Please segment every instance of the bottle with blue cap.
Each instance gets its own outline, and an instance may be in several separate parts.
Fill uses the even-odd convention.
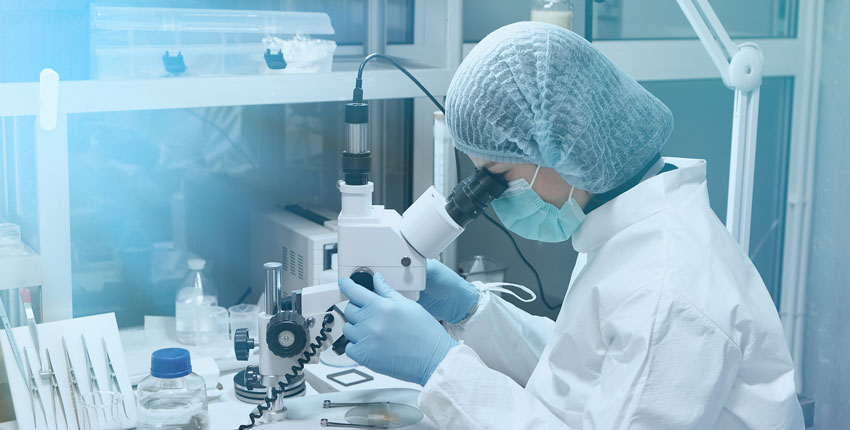
[[[181,348],[167,348],[155,351],[151,357],[151,374],[139,383],[137,389],[138,418],[137,429],[144,430],[178,429],[183,430],[209,430],[209,419],[205,383],[202,377],[192,372],[190,352]]]

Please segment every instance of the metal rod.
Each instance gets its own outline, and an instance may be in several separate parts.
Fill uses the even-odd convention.
[[[323,401],[323,408],[348,407],[366,406],[377,405],[389,404],[391,402],[359,402],[349,403],[339,402],[335,403],[328,400]]]
[[[331,427],[354,428],[366,428],[385,429],[389,428],[388,426],[366,425],[355,424],[335,422],[332,422],[324,418],[320,420],[320,425],[323,427]]]
[[[281,287],[281,274],[282,264],[277,262],[269,262],[264,264],[266,272],[265,295],[266,308],[265,310],[266,314],[271,316],[277,314],[280,309]]]

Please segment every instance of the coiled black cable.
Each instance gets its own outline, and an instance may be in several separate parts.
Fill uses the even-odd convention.
[[[278,387],[272,387],[272,396],[264,398],[264,404],[260,404],[249,414],[250,424],[240,425],[237,430],[245,430],[253,428],[256,424],[256,421],[262,417],[265,411],[270,409],[277,400],[280,395],[283,394],[287,385],[291,385],[297,377],[303,370],[305,366],[324,344],[327,340],[334,318],[332,314],[325,314],[320,332],[313,342],[308,345],[308,350],[298,359],[296,364],[291,367],[289,374],[284,375],[287,384],[282,381],[278,381]]]

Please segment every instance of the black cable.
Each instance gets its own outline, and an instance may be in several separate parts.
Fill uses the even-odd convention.
[[[513,245],[515,250],[525,265],[531,270],[535,277],[537,282],[540,299],[547,308],[551,310],[558,310],[562,305],[553,306],[548,303],[545,297],[542,281],[536,269],[524,255],[522,251],[519,247],[511,232],[498,221],[495,220],[486,213],[481,214],[492,224],[503,232],[509,239]],[[460,179],[460,162],[459,151],[455,147],[454,153],[456,168],[456,175],[459,181]]]
[[[538,285],[539,296],[544,305],[551,310],[555,310],[560,309],[561,305],[559,304],[554,306],[549,304],[545,297],[541,279],[539,274],[530,262],[525,257],[519,247],[511,232],[499,222],[495,220],[486,213],[481,214],[495,226],[504,232],[511,242],[525,265],[531,270],[535,277]]]
[[[593,17],[594,13],[593,6],[594,0],[586,0],[585,3],[585,32],[584,30],[586,40],[591,43],[593,42]]]
[[[370,61],[376,58],[379,58],[390,63],[398,69],[410,79],[438,108],[441,112],[445,113],[445,109],[437,100],[424,86],[421,82],[417,79],[405,68],[389,56],[378,53],[373,53],[366,57],[360,64],[357,75],[354,100],[356,102],[362,102],[362,75],[365,65]]]
[[[264,404],[260,404],[249,414],[250,424],[240,425],[237,430],[245,430],[253,428],[256,424],[256,420],[260,419],[263,415],[265,411],[270,409],[277,400],[280,395],[284,393],[286,386],[291,385],[297,377],[303,370],[305,366],[328,339],[327,333],[331,331],[331,326],[334,320],[333,314],[326,314],[323,320],[319,335],[316,337],[314,342],[309,345],[309,350],[304,353],[291,368],[290,373],[284,376],[286,384],[282,381],[278,381],[278,387],[272,387],[272,396],[264,398]]]
[[[362,75],[365,65],[370,61],[377,57],[390,63],[402,72],[426,95],[443,114],[445,114],[445,109],[429,91],[408,71],[391,57],[378,53],[373,53],[366,57],[361,63],[358,70],[353,98],[354,103],[362,103],[363,99],[362,80]],[[532,272],[535,276],[537,282],[541,300],[548,309],[553,310],[559,309],[560,305],[552,307],[546,300],[541,279],[537,271],[525,256],[510,232],[500,223],[485,213],[484,217],[495,226],[505,233],[510,240],[519,256],[523,262]],[[458,182],[461,180],[459,150],[454,147],[454,155],[456,167],[456,178]]]
[[[251,291],[251,287],[249,286],[246,290],[239,298],[236,303],[237,304],[242,304],[246,298],[250,295]]]

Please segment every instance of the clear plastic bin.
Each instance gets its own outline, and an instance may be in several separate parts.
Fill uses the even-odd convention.
[[[336,44],[332,39],[335,33],[328,14],[322,13],[197,9],[91,6],[91,39],[92,77],[100,79],[139,79],[172,76],[196,76],[241,75],[272,73],[313,73],[330,71]],[[279,62],[281,54],[286,65]]]
[[[16,245],[21,242],[21,233],[20,228],[17,224],[9,223],[0,223],[0,246],[5,246]]]

